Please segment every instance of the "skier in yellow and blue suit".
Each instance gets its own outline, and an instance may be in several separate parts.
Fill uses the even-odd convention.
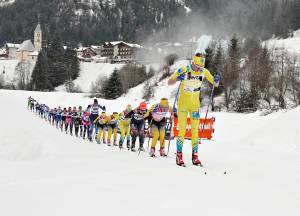
[[[191,64],[180,68],[175,71],[168,81],[168,85],[172,85],[176,83],[176,81],[181,81],[178,98],[178,112],[177,110],[179,128],[179,132],[176,143],[177,147],[177,152],[176,163],[180,166],[184,166],[184,162],[182,158],[182,149],[186,132],[187,120],[188,114],[191,120],[192,134],[191,145],[192,143],[192,163],[195,165],[201,166],[201,163],[198,158],[198,132],[200,116],[199,112],[200,104],[199,97],[202,83],[205,77],[212,85],[218,86],[220,80],[220,76],[216,74],[214,78],[208,69],[204,68],[205,64],[205,52],[201,53],[196,53]]]
[[[125,118],[125,117],[128,113],[132,111],[132,107],[130,104],[126,106],[126,109],[119,114],[120,118],[119,125],[119,127],[121,134],[119,141],[119,148],[123,148],[123,143],[125,140],[126,137],[127,141],[127,148],[130,149],[130,122],[131,118]]]

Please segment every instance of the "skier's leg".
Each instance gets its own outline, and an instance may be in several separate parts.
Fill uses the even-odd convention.
[[[179,133],[178,134],[177,141],[176,139],[177,152],[182,152],[182,149],[184,141],[186,130],[187,123],[188,111],[179,111],[178,114]]]
[[[139,124],[138,128],[139,142],[139,146],[141,147],[139,147],[141,151],[144,151],[143,144],[144,146],[144,140],[145,134],[144,127],[144,123],[140,123],[142,124]]]
[[[100,126],[99,128],[97,138],[97,143],[101,144],[99,143],[101,143],[101,138],[103,130]]]
[[[164,157],[168,155],[165,154],[165,124],[161,124],[159,130],[160,147],[160,155]]]
[[[138,135],[138,132],[136,124],[131,124],[131,135],[132,139],[131,150],[134,151],[135,151],[135,147],[136,139]]]
[[[179,110],[178,115],[179,133],[176,142],[177,153],[176,160],[177,165],[182,166],[184,166],[184,162],[182,158],[182,149],[185,137],[187,121],[188,111],[184,110]]]
[[[151,148],[154,148],[155,149],[157,142],[159,138],[159,131],[157,125],[153,124],[152,124],[150,129],[153,137],[152,136]]]
[[[112,129],[111,125],[110,127],[109,125],[108,130],[107,143],[109,146],[111,142]]]
[[[117,124],[113,129],[113,135],[114,141],[114,145],[117,145]]]
[[[127,144],[127,148],[129,148],[130,144],[130,126],[128,122],[126,126],[126,130]]]
[[[122,120],[119,124],[120,131],[119,146],[122,147],[123,145],[123,143],[125,138],[125,134],[126,130],[125,132],[125,126],[123,121]]]
[[[191,127],[192,137],[191,141],[192,147],[192,161],[194,165],[201,165],[201,163],[198,158],[198,132],[200,116],[199,113],[199,109],[195,110],[194,108],[190,113],[191,119]]]
[[[198,152],[198,134],[199,122],[200,118],[199,111],[197,110],[195,110],[190,112],[191,120],[191,128],[192,136],[191,140],[192,148],[193,152]]]

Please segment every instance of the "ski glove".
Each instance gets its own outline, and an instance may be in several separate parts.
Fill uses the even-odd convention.
[[[183,81],[185,77],[185,75],[182,69],[183,68],[179,68],[176,73],[177,75],[177,80],[179,81]]]
[[[219,83],[219,82],[221,78],[219,74],[216,74],[214,77],[214,81],[215,83]]]
[[[101,108],[103,111],[106,111],[106,108],[104,104]]]
[[[179,81],[183,81],[185,78],[185,74],[183,74],[177,77],[178,82]]]
[[[176,117],[178,117],[177,112],[177,108],[175,106],[173,109],[173,113],[174,117],[178,118]]]

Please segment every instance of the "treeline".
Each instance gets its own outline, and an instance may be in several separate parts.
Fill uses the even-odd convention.
[[[209,34],[223,37],[229,35],[233,32],[238,32],[242,36],[251,36],[263,39],[270,38],[273,34],[277,36],[289,36],[293,31],[300,28],[300,0],[261,0],[257,1],[249,0],[185,0],[181,1],[173,0],[117,0],[113,1],[105,0],[91,1],[79,0],[16,0],[14,4],[0,8],[0,44],[7,42],[20,42],[31,37],[39,17],[43,30],[43,37],[49,39],[51,34],[56,31],[62,36],[62,40],[82,45],[100,44],[106,41],[123,40],[130,42],[143,42],[146,38],[158,36],[156,40],[187,40],[190,35]],[[165,37],[159,37],[162,31]],[[185,6],[191,9],[188,13]]]
[[[80,70],[80,66],[76,51],[71,47],[67,47],[65,50],[58,34],[55,34],[52,41],[50,42],[48,46],[41,51],[38,56],[36,64],[31,75],[30,90],[39,91],[49,91],[54,90],[54,88],[60,85],[65,84],[67,91],[71,92],[78,91],[74,85],[72,81],[78,77]]]
[[[292,56],[284,50],[275,50],[269,49],[265,46],[261,45],[260,41],[248,39],[242,45],[237,37],[233,37],[228,48],[219,43],[212,44],[207,50],[207,68],[214,73],[218,73],[222,76],[220,87],[215,89],[215,96],[223,95],[223,103],[218,103],[218,107],[213,108],[231,110],[241,112],[255,111],[259,109],[275,109],[279,108],[283,109],[290,107],[299,105],[300,101],[300,69],[295,56]]]

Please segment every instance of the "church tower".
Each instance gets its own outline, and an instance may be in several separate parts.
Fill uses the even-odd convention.
[[[34,44],[35,50],[39,52],[42,48],[42,32],[41,28],[40,23],[38,23],[35,29],[34,34]]]

